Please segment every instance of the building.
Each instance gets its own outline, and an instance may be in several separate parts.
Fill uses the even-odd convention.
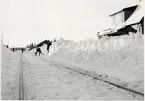
[[[144,14],[143,5],[143,1],[140,1],[138,5],[134,5],[129,7],[123,8],[123,9],[116,12],[110,15],[111,19],[112,17],[112,22],[114,26],[115,27],[109,28],[107,29],[102,31],[103,34],[99,35],[102,36],[116,36],[120,35],[129,34],[129,32],[138,33],[136,32],[144,34]]]
[[[52,42],[48,40],[45,40],[40,43],[38,44],[37,45],[36,47],[39,47],[44,55],[47,55],[49,51],[49,48],[52,43]]]
[[[44,45],[45,44],[47,44],[51,41],[47,40],[44,40],[44,41],[38,44],[37,43],[37,47],[40,47]]]
[[[137,5],[134,5],[134,6],[123,8],[123,9],[112,14],[109,16],[112,18],[112,22],[114,26],[116,26],[120,24],[121,23],[125,22],[133,13],[137,7]]]

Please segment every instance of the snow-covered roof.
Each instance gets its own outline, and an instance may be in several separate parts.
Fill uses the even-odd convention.
[[[134,24],[139,23],[144,16],[143,10],[139,5],[135,11],[125,23],[125,25],[130,25]]]
[[[122,23],[114,28],[118,29],[117,30],[125,27],[129,25],[131,25],[139,23],[144,16],[143,8],[142,7],[142,3],[139,3],[138,7],[137,7],[132,15],[123,23]]]
[[[117,32],[117,30],[124,28],[129,25],[131,25],[136,24],[140,22],[144,16],[143,7],[144,7],[143,4],[143,0],[140,2],[139,3],[137,6],[137,7],[134,12],[125,22],[121,23],[117,26],[112,26],[110,32],[108,30],[108,33],[104,33],[102,30],[99,35],[105,35],[109,33],[113,33]]]
[[[113,13],[109,16],[112,16],[125,10],[126,9],[131,8],[139,6],[137,5],[136,4],[131,6],[125,7],[123,9],[119,10],[114,13]]]

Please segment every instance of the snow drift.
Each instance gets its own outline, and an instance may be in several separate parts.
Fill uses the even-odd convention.
[[[1,99],[4,100],[17,100],[19,96],[19,90],[18,92],[19,87],[18,89],[19,86],[18,83],[19,85],[18,80],[19,74],[17,73],[19,73],[18,69],[19,71],[18,67],[19,63],[18,63],[20,58],[20,54],[18,53],[14,53],[7,48],[2,45],[1,48],[2,52],[1,56],[2,55],[1,73]]]
[[[144,67],[144,62],[143,64],[144,59],[143,57],[144,49],[144,40],[143,35],[139,33],[135,34],[129,34],[131,35],[126,35],[114,37],[108,37],[99,40],[87,39],[83,41],[75,42],[68,40],[60,39],[55,44],[54,42],[50,48],[51,52],[51,56],[56,59],[60,59],[65,61],[69,61],[72,63],[81,65],[80,66],[80,68],[90,71],[95,71],[95,72],[111,76],[116,78],[127,83],[130,87],[138,90],[142,92],[143,92],[144,88],[143,86],[144,76],[143,78],[144,72],[143,73]]]

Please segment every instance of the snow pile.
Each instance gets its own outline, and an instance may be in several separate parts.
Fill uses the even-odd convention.
[[[20,54],[18,53],[14,53],[7,48],[2,45],[2,62],[1,66],[2,64],[1,71],[1,99],[6,100],[17,100],[19,95],[18,88],[19,90],[18,86],[19,88],[18,77],[19,77],[18,70],[19,70],[18,67],[19,64],[18,63],[20,58]]]
[[[63,39],[58,40],[55,44],[56,44],[55,48],[53,48],[52,57],[55,58],[71,62],[80,65],[80,68],[87,70],[92,71],[113,77],[114,77],[127,83],[129,87],[133,88],[142,92],[143,92],[143,80],[144,82],[143,72],[144,68],[143,64],[143,57],[144,49],[143,51],[144,46],[143,44],[144,42],[143,35],[139,33],[135,34],[133,34],[121,36],[113,37],[111,38],[107,37],[103,39],[98,40],[88,39],[83,41],[77,42],[68,41]]]
[[[48,54],[47,48],[47,44],[42,44],[44,45],[40,47],[43,54],[46,55]]]
[[[49,61],[46,62],[42,56],[35,57],[28,54],[24,53],[23,58],[24,65],[23,66],[24,73],[25,95],[24,93],[25,99],[26,100],[95,100],[99,99],[105,100],[105,99],[109,100],[113,99],[120,100],[126,99],[127,100],[134,100],[136,99],[141,100],[144,98],[141,96],[133,96],[128,92],[125,91],[109,85],[99,81],[97,81],[92,78],[81,74],[64,68],[63,66],[59,65],[53,64]],[[69,67],[71,66],[69,63]]]

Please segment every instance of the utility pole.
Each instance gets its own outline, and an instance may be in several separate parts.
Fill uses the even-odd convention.
[[[1,44],[3,44],[3,32],[2,35]]]
[[[9,46],[9,41],[8,39],[7,45]]]

